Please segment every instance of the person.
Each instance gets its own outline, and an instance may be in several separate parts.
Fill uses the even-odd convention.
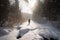
[[[30,23],[30,19],[28,19],[28,26]]]

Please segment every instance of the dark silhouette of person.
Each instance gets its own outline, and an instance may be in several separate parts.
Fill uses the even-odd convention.
[[[30,19],[28,19],[28,26],[30,23]]]

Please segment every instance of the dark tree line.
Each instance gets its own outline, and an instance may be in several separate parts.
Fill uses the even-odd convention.
[[[9,10],[9,1],[7,0],[0,0],[0,23],[1,27],[2,25],[5,21],[5,19],[6,21],[8,16]]]
[[[34,11],[33,11],[34,14],[33,14],[33,19],[38,21],[41,20],[41,16],[43,18],[43,17],[46,17],[46,19],[52,21],[60,20],[60,1],[59,0],[44,0],[44,3],[43,3],[39,0],[37,1],[37,4]],[[38,18],[38,19],[35,18]],[[38,19],[39,19],[39,20]]]
[[[45,2],[44,12],[45,11],[44,13],[48,20],[54,20],[52,21],[60,20],[60,1],[58,0],[47,0],[47,2]]]
[[[35,22],[42,23],[46,23],[46,21],[50,21],[52,24],[53,25],[57,27],[58,28],[60,28],[60,24],[59,26],[60,22],[60,1],[58,0],[45,0],[44,3],[43,3],[38,0],[36,7],[35,5],[35,10],[33,12],[33,18],[32,18]]]
[[[13,5],[10,5],[11,1],[10,3],[9,0],[0,0],[0,26],[2,27],[6,20],[8,23],[6,26],[8,26],[12,27],[13,25],[14,24],[20,22],[21,16],[21,14],[19,10],[19,4],[18,0],[15,0],[15,2]],[[13,0],[13,1],[14,1],[14,0]]]

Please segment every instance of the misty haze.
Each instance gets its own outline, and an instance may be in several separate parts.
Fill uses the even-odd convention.
[[[60,40],[60,1],[58,0],[0,0],[0,40]]]

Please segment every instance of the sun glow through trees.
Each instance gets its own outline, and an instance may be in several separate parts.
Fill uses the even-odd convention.
[[[33,13],[34,5],[35,7],[36,0],[27,0],[29,1],[23,0],[19,0],[19,6],[21,10],[22,13],[26,13],[31,14]]]

